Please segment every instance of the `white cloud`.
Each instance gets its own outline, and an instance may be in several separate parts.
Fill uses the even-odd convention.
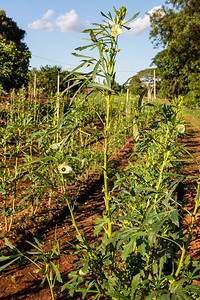
[[[161,6],[158,6],[154,7],[149,11],[145,14],[143,18],[138,18],[127,26],[131,27],[131,28],[127,33],[131,35],[136,35],[145,30],[149,28],[150,26],[150,15],[156,11],[157,10],[161,8]]]
[[[42,20],[37,20],[29,24],[28,27],[32,29],[39,30],[45,29],[45,30],[49,31],[53,31],[54,26],[53,25],[52,23],[48,22],[45,21],[41,19]]]
[[[83,29],[87,27],[89,22],[81,23],[80,23],[78,19],[78,15],[74,9],[73,9],[68,12],[67,12],[63,15],[58,16],[56,20],[51,22],[46,20],[51,18],[55,13],[53,10],[49,10],[45,13],[43,14],[42,18],[35,21],[29,24],[28,27],[37,30],[42,30],[53,31],[54,27],[59,27],[61,32],[79,32]]]
[[[28,25],[29,28],[37,30],[41,30],[43,29],[49,31],[53,31],[54,27],[53,23],[51,22],[47,22],[46,20],[50,18],[54,13],[54,11],[52,10],[48,10],[42,17],[42,18],[37,20],[33,22]]]
[[[55,12],[52,10],[48,10],[42,17],[43,20],[49,19]]]
[[[59,16],[56,21],[56,26],[58,26],[60,28],[61,32],[74,32],[81,31],[83,28],[83,24],[79,23],[78,18],[78,16],[75,10],[73,9],[63,15]]]

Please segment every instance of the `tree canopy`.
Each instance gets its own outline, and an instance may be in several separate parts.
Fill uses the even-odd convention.
[[[200,35],[200,9],[199,0],[167,0],[165,6],[154,12],[150,17],[152,28],[150,32],[150,37],[155,45],[154,47],[163,46],[164,50],[160,52],[154,57],[153,62],[157,67],[157,71],[163,82],[162,89],[167,96],[177,96],[181,94],[185,96],[185,101],[188,105],[200,103],[200,77],[199,73],[200,69],[200,49],[199,45]]]
[[[154,71],[155,69],[151,68],[147,68],[138,72],[137,74],[132,77],[129,83],[130,89],[130,91],[134,94],[138,94],[140,95],[144,91],[145,93],[150,95],[153,90],[154,82]],[[157,92],[160,88],[160,84],[161,82],[160,78],[157,73],[157,70],[156,70],[155,75],[155,80]]]
[[[7,17],[5,11],[0,10],[0,70],[1,68],[0,75],[0,83],[5,90],[9,90],[12,88],[18,88],[27,82],[28,78],[27,76],[29,64],[29,59],[30,61],[31,54],[27,46],[23,41],[25,35],[25,31],[19,28],[16,23],[12,19]]]
[[[30,84],[33,88],[33,78],[36,73],[37,90],[38,88],[45,96],[50,95],[55,96],[57,92],[58,71],[59,73],[59,78],[60,76],[59,85],[59,92],[63,92],[66,91],[66,92],[69,96],[73,94],[80,86],[80,84],[73,86],[73,80],[76,76],[76,72],[72,75],[68,75],[71,73],[68,71],[62,70],[62,68],[61,67],[56,65],[52,66],[47,65],[45,66],[41,66],[39,70],[35,68],[34,68],[29,72]],[[66,82],[66,77],[68,77],[68,82]],[[68,92],[65,90],[69,88]],[[82,88],[81,91],[83,90]]]

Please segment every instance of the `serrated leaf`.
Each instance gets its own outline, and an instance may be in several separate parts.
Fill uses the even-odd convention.
[[[143,243],[139,245],[138,248],[139,253],[143,256],[145,255],[146,251],[146,245],[147,244]]]
[[[135,243],[136,238],[136,234],[124,247],[121,254],[122,260],[126,261],[127,257],[128,259],[129,254],[133,252],[133,248]]]
[[[138,274],[134,276],[131,283],[131,293],[130,297],[131,296],[130,300],[131,300],[135,299],[133,298],[136,290],[138,286],[138,285],[140,282],[140,274]]]
[[[164,222],[165,222],[166,218],[165,219],[160,221],[153,225],[151,230],[148,233],[148,237],[150,245],[151,246],[155,243],[156,239],[157,236],[162,227]]]

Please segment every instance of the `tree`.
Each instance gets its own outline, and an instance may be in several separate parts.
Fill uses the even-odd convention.
[[[167,0],[165,6],[153,13],[150,18],[152,28],[150,32],[150,37],[155,45],[154,47],[163,46],[164,50],[158,53],[153,60],[153,62],[157,67],[158,74],[162,78],[163,82],[162,89],[167,96],[172,96],[184,95],[186,103],[200,103],[200,83],[199,79],[200,63],[200,49],[199,45],[200,35],[200,11],[199,0]]]
[[[72,76],[73,75],[69,76],[70,71],[65,71],[60,68],[62,67],[56,66],[51,66],[47,65],[45,66],[41,66],[39,70],[35,69],[35,68],[30,71],[30,85],[34,86],[33,85],[33,80],[34,74],[36,74],[37,82],[37,89],[41,89],[40,90],[45,96],[51,95],[55,96],[57,92],[57,88],[58,72],[59,71],[60,76],[60,80],[59,91],[61,92],[65,91],[68,87],[68,82],[70,86],[73,84],[72,79],[70,82],[70,78],[75,77],[76,73]],[[78,86],[71,87],[67,92],[69,96],[73,94],[79,87],[81,85],[76,85]],[[68,81],[67,83],[65,79],[66,76],[68,76]]]
[[[12,88],[19,88],[27,82],[27,78],[30,56],[31,58],[31,54],[27,46],[23,41],[25,35],[25,31],[19,28],[16,23],[12,19],[7,17],[5,11],[0,10],[0,71],[0,83],[4,89],[8,91]]]
[[[139,94],[139,95],[145,91],[149,98],[151,98],[151,94],[154,86],[154,69],[150,68],[149,68],[139,71],[135,76],[134,75],[130,81],[130,91],[132,91],[132,93]],[[157,73],[157,69],[156,71],[156,75],[155,77],[157,89],[158,90],[160,86],[160,78]]]

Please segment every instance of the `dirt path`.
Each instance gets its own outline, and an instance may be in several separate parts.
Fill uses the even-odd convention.
[[[196,192],[198,179],[200,176],[199,167],[200,169],[200,131],[197,130],[195,126],[191,115],[191,120],[189,116],[185,118],[186,124],[186,130],[188,133],[183,140],[183,144],[188,151],[196,158],[196,163],[194,160],[187,163],[184,168],[184,174],[190,178],[184,180],[183,185],[183,192],[184,196],[183,199],[184,207],[192,213],[194,208],[194,201],[197,191]],[[188,249],[187,254],[189,254],[193,260],[200,260],[200,222],[199,224],[200,218],[200,208],[197,213],[194,225],[193,232],[193,239],[190,244]],[[186,219],[187,221],[191,221],[187,214]]]
[[[48,286],[40,287],[40,275],[36,273],[33,264],[27,265],[13,265],[10,269],[5,271],[0,277],[0,300],[28,299],[33,300],[50,300],[51,298]],[[104,209],[104,203],[102,190],[103,182],[101,177],[90,179],[85,189],[80,196],[79,202],[81,203],[76,212],[76,220],[79,225],[79,229],[85,235],[88,242],[95,241],[93,233],[94,222],[96,218],[101,216]],[[72,268],[71,262],[74,258],[73,254],[67,254],[63,252],[73,250],[67,242],[76,243],[76,234],[75,230],[71,225],[70,217],[66,217],[66,211],[60,217],[57,227],[57,237],[61,239],[61,247],[62,253],[60,269],[64,283],[67,279],[67,275]],[[186,129],[187,133],[183,141],[187,150],[191,152],[200,163],[200,134],[191,123],[188,118],[186,121]],[[197,178],[185,179],[182,185],[184,194],[183,203],[188,210],[192,211],[194,204],[195,191],[197,184]],[[187,252],[196,260],[200,258],[200,228],[199,224],[200,216],[200,212],[198,212],[193,232],[194,238]],[[132,152],[132,148],[135,140],[131,138],[113,160],[113,165],[117,168],[122,168],[126,163],[128,158]],[[50,241],[54,240],[55,227],[52,221],[49,226],[35,231],[37,237],[45,240],[46,249],[48,250],[51,245]],[[185,166],[184,171],[185,175],[192,176],[199,176],[198,166],[190,162]],[[57,284],[55,291],[55,299],[71,299],[67,294],[67,290],[63,293],[60,292],[61,285]],[[19,247],[25,248],[24,240],[19,241]],[[73,299],[82,299],[77,294]],[[112,182],[109,184],[112,186]]]

